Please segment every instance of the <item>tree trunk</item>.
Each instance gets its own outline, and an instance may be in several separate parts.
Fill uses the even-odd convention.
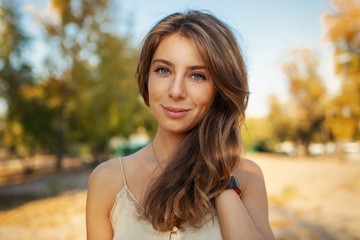
[[[64,110],[64,104],[65,106],[64,102],[61,107],[60,113],[57,124],[57,134],[56,138],[57,143],[56,158],[56,169],[57,171],[61,171],[62,169],[62,158],[63,160],[65,142],[64,137],[65,125]]]

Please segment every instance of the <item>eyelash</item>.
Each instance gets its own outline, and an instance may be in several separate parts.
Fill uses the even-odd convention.
[[[206,80],[206,76],[204,74],[200,73],[193,73],[191,76],[193,79],[198,81],[199,80]],[[200,77],[202,79],[195,79],[194,76]]]
[[[166,75],[166,74],[159,72],[161,71],[165,71],[163,70],[167,71],[167,74],[170,73],[170,70],[166,69],[168,68],[161,67],[157,67],[159,68],[155,68],[154,72],[158,73],[162,75]]]
[[[197,72],[191,74],[191,78],[195,80],[196,81],[207,80],[206,76],[204,74]],[[161,75],[166,75],[170,73],[171,71],[168,69],[164,67],[159,67],[155,68],[154,72],[155,72]],[[168,73],[161,73],[162,71],[166,71]],[[200,77],[200,79],[197,78]]]

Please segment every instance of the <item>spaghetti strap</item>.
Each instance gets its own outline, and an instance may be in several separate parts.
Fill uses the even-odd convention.
[[[127,187],[127,183],[126,179],[125,172],[122,159],[121,157],[118,157],[119,160],[122,173],[123,181],[125,186]]]

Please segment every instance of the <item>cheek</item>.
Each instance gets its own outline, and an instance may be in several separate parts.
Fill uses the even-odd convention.
[[[210,91],[206,93],[202,93],[198,95],[198,101],[201,111],[201,115],[205,115],[210,109],[212,105],[215,98],[215,90],[210,89]]]
[[[210,108],[214,100],[216,91],[214,87],[210,86],[206,89],[206,91],[202,91],[202,92],[197,94],[198,98],[199,98],[199,102],[203,103],[201,104],[203,105]]]
[[[158,85],[157,87],[155,83],[154,85],[154,82],[150,77],[148,83],[148,87],[149,101],[150,101],[154,99],[158,93]]]
[[[157,81],[156,81],[149,79],[148,86],[148,95],[149,105],[150,107],[154,107],[155,103],[160,101],[163,98],[166,91],[163,85],[164,84],[161,84]]]

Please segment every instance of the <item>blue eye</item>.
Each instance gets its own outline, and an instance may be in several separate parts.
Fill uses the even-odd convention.
[[[158,68],[154,71],[158,73],[161,75],[166,75],[170,73],[170,71],[168,69],[161,67]]]
[[[191,78],[197,81],[203,80],[207,80],[206,79],[205,75],[204,75],[200,73],[195,73],[191,75]]]

